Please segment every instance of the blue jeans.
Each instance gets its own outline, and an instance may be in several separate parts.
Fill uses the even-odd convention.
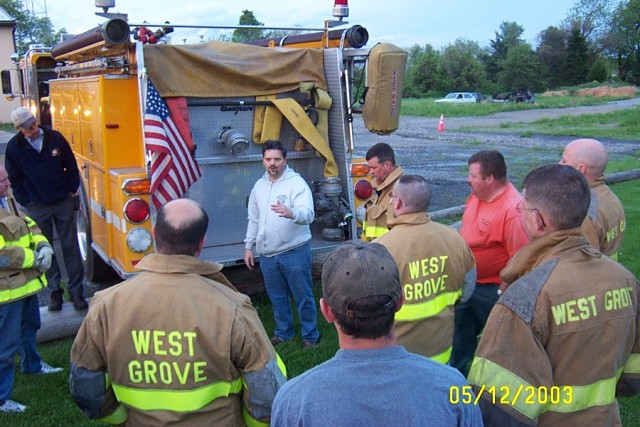
[[[9,399],[14,381],[14,357],[17,352],[21,360],[21,372],[29,374],[34,374],[39,372],[41,368],[41,358],[36,349],[36,332],[41,327],[39,306],[37,293],[28,297],[0,305],[0,330],[2,336],[0,340],[0,401]]]
[[[310,247],[308,243],[272,257],[260,256],[260,268],[262,272],[268,296],[272,304],[276,326],[275,335],[284,340],[292,339],[294,335],[293,319],[291,307],[290,295],[293,295],[301,324],[301,333],[303,341],[319,339],[319,333],[316,327],[317,315],[317,310],[314,296],[312,292],[312,276],[311,271],[312,263]]]
[[[484,328],[490,313],[498,298],[498,285],[490,285],[477,283],[474,292],[468,301],[460,304],[455,307],[455,313],[453,347],[450,361],[450,365],[456,368],[466,377],[477,347],[478,341],[478,336]]]

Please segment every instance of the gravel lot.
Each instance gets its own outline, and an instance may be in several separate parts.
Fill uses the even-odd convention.
[[[430,210],[434,211],[464,204],[470,190],[466,182],[467,170],[467,160],[471,154],[484,149],[498,149],[506,158],[509,178],[518,186],[523,177],[532,169],[543,164],[557,162],[566,144],[576,138],[540,136],[522,137],[516,134],[492,133],[485,128],[511,122],[531,122],[546,117],[550,118],[571,115],[602,113],[640,105],[640,97],[596,106],[535,110],[499,113],[482,117],[460,117],[445,119],[445,132],[437,133],[438,118],[430,118],[407,116],[401,117],[399,129],[390,136],[382,136],[368,133],[359,115],[354,120],[355,154],[363,157],[369,147],[378,142],[387,142],[395,149],[397,162],[408,173],[423,175],[431,185],[433,196]],[[612,158],[619,158],[634,152],[640,148],[640,141],[603,140]],[[478,129],[473,132],[463,132],[459,130],[463,126]]]

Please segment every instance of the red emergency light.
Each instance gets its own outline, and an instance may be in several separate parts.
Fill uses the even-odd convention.
[[[359,179],[354,186],[354,192],[357,197],[362,200],[366,200],[370,198],[373,193],[373,189],[371,184],[368,180],[364,179]]]
[[[133,198],[126,202],[124,209],[124,215],[127,220],[135,224],[139,224],[145,221],[149,218],[149,213],[150,211],[148,203],[145,200],[137,198]]]
[[[342,18],[350,16],[349,15],[349,13],[348,0],[335,0],[334,3],[333,12],[333,16],[342,20]]]

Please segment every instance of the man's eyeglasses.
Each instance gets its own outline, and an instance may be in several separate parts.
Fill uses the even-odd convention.
[[[525,207],[523,201],[520,201],[516,206],[516,211],[520,214],[522,214],[524,210],[535,211],[539,217],[544,228],[545,226],[546,228],[546,224],[540,212],[537,208],[529,208]]]

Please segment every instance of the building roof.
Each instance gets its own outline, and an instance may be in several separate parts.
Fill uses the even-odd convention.
[[[14,18],[9,14],[1,7],[0,8],[0,22],[10,22],[15,23],[15,18]]]

